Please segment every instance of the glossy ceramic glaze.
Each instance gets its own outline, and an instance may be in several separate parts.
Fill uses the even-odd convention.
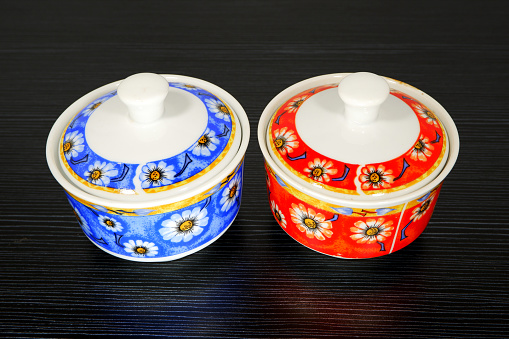
[[[271,208],[278,223],[289,235],[300,243],[318,252],[342,258],[368,258],[389,254],[409,244],[421,234],[430,219],[445,177],[453,167],[459,151],[459,138],[454,123],[443,107],[430,97],[416,88],[392,79],[385,78],[390,87],[387,92],[391,101],[384,107],[402,107],[407,128],[372,130],[378,137],[372,142],[364,142],[367,135],[352,135],[352,146],[340,152],[332,147],[322,147],[320,152],[310,145],[332,144],[336,140],[348,143],[344,136],[353,131],[369,131],[364,122],[351,124],[343,109],[338,120],[334,114],[329,120],[316,122],[312,120],[328,115],[317,111],[336,111],[323,101],[311,107],[305,124],[299,123],[299,110],[306,106],[306,101],[327,91],[337,96],[337,86],[350,74],[332,74],[306,80],[283,91],[270,102],[263,113],[258,126],[258,138],[265,160],[268,192]],[[398,121],[397,113],[392,115],[382,112],[377,126],[389,126],[387,122]],[[399,150],[383,150],[395,133]],[[312,131],[316,136],[315,140],[305,139],[306,130]],[[362,159],[357,162],[341,161],[337,158]],[[375,142],[386,137],[387,142]],[[336,156],[326,156],[327,152]]]
[[[137,261],[165,261],[177,259],[195,252],[207,246],[217,239],[227,230],[234,220],[240,208],[242,189],[243,161],[232,173],[224,178],[216,187],[190,199],[170,204],[136,209],[130,208],[118,208],[101,205],[81,199],[67,192],[67,197],[73,209],[79,223],[85,234],[96,246],[109,253],[121,258]]]
[[[47,144],[47,160],[53,175],[63,187],[79,223],[87,237],[102,250],[121,258],[138,261],[164,261],[177,259],[200,250],[220,237],[232,223],[239,210],[242,191],[244,156],[249,139],[249,124],[243,108],[232,96],[220,88],[203,80],[175,75],[138,74],[123,82],[119,81],[102,87],[84,96],[68,108],[59,118],[51,130]],[[150,94],[138,97],[137,93],[146,89]]]
[[[393,206],[377,207],[351,207],[347,204],[343,205],[330,204],[303,193],[293,187],[275,174],[273,170],[266,165],[268,195],[272,211],[277,222],[292,238],[309,248],[321,253],[342,258],[354,259],[376,257],[391,253],[400,249],[412,242],[422,233],[431,216],[440,191],[441,185],[432,189],[431,191],[417,199]]]

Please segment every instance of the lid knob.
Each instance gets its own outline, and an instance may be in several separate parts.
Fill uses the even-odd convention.
[[[164,112],[164,102],[169,90],[169,85],[165,78],[159,75],[151,73],[140,73],[128,77],[122,81],[118,87],[117,92],[120,99],[127,107],[131,118],[136,122],[145,124],[154,122],[160,118]]]
[[[381,105],[387,98],[390,92],[389,86],[387,82],[384,78],[372,73],[366,72],[357,72],[346,77],[338,84],[338,91],[339,95],[345,104],[345,116],[348,122],[360,125],[365,125],[374,122],[377,118],[379,109]]]

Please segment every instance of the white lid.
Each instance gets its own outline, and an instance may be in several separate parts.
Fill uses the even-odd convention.
[[[148,73],[141,73],[102,87],[86,95],[66,110],[59,120],[67,118],[64,129],[60,120],[53,128],[61,128],[59,137],[52,136],[53,130],[48,141],[48,150],[53,147],[58,153],[59,171],[63,173],[67,181],[80,190],[99,198],[136,203],[163,199],[178,200],[180,195],[204,189],[220,176],[236,157],[244,137],[249,137],[239,119],[239,113],[243,124],[248,124],[245,113],[237,102],[228,94],[218,87],[202,80],[176,75],[159,75]],[[54,165],[48,156],[50,168]]]
[[[419,100],[411,86],[367,72],[350,74],[339,74],[308,79],[285,90],[268,105],[260,120],[266,124],[264,132],[265,138],[262,148],[266,147],[270,157],[285,176],[305,187],[307,191],[350,201],[375,201],[402,196],[423,187],[436,178],[446,164],[449,152],[448,138],[444,127],[432,110]]]

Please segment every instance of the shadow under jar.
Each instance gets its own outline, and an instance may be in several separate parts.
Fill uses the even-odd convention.
[[[381,256],[399,250],[413,241],[423,232],[433,212],[443,181],[454,165],[459,152],[459,136],[453,120],[442,106],[427,94],[405,83],[366,72],[323,75],[308,79],[289,87],[274,98],[265,109],[258,124],[258,141],[264,156],[269,200],[275,218],[279,224],[293,239],[315,251],[340,258],[368,258]]]

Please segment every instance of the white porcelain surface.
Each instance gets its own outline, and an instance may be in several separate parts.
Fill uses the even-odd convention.
[[[361,125],[370,124],[376,121],[380,106],[385,102],[389,95],[390,91],[389,86],[385,79],[372,73],[364,72],[358,72],[345,77],[338,86],[338,93],[344,104],[344,110],[346,121],[351,125]]]
[[[304,102],[296,115],[296,123],[299,134],[308,145],[320,153],[343,162],[355,164],[363,164],[387,161],[401,155],[413,145],[418,137],[420,128],[417,118],[410,108],[400,100],[392,96],[387,97],[382,104],[375,120],[361,124],[350,122],[345,109],[345,105],[339,96],[336,89],[332,88],[316,94]],[[359,107],[360,112],[355,111],[352,113],[366,113]]]
[[[138,123],[150,123],[154,122],[160,118],[164,112],[164,102],[169,90],[168,84],[162,76],[151,73],[139,73],[128,77],[122,81],[117,90],[119,99],[126,105],[132,120]]]
[[[100,106],[88,120],[86,128],[87,141],[92,149],[98,154],[111,161],[139,164],[171,157],[184,151],[192,145],[205,130],[207,123],[207,112],[202,102],[194,95],[175,88],[168,88],[167,96],[163,103],[164,111],[158,119],[150,123],[145,122],[141,123],[134,121],[129,114],[125,114],[126,106],[120,101],[120,95],[113,97]]]

